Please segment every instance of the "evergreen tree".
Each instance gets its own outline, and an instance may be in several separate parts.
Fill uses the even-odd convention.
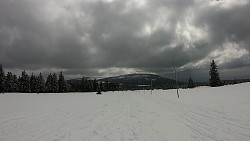
[[[13,78],[13,91],[15,92],[19,92],[19,83],[16,75],[14,73]]]
[[[42,74],[41,72],[37,78],[36,92],[38,93],[42,93],[45,92],[45,83],[44,79],[42,75]]]
[[[47,78],[45,86],[46,86],[46,92],[51,93],[53,93],[52,78],[52,74],[50,73]]]
[[[66,92],[70,92],[71,90],[71,84],[66,81],[65,80],[67,90],[66,91]]]
[[[90,80],[87,79],[83,77],[81,81],[81,91],[84,92],[89,92],[93,91],[92,85]],[[94,84],[93,83],[93,85],[94,85]]]
[[[120,86],[118,82],[115,82],[114,86],[115,84],[115,91],[118,91],[120,88]],[[154,89],[153,87],[152,89]]]
[[[58,84],[57,75],[54,73],[53,75],[51,74],[48,75],[46,83],[46,91],[50,93],[57,93],[58,91]]]
[[[101,83],[97,83],[97,93],[95,94],[101,94]]]
[[[68,90],[66,81],[64,79],[64,75],[63,77],[62,70],[59,75],[58,85],[59,87],[59,92],[64,93],[62,92],[67,92]]]
[[[5,88],[4,87],[5,75],[2,64],[0,66],[0,93],[3,93]]]
[[[25,71],[26,70],[22,71],[22,74],[20,78],[19,76],[19,91],[23,93],[27,93],[30,92],[30,84],[29,77]]]
[[[57,75],[54,73],[52,77],[52,81],[53,93],[57,93],[58,91],[58,86],[59,88],[58,83]]]
[[[30,77],[30,89],[31,93],[35,93],[36,91],[37,80],[36,76],[32,73],[32,75]]]
[[[14,85],[13,76],[11,72],[8,72],[5,79],[4,84],[5,88],[5,92],[14,92],[14,86],[13,88]]]
[[[85,92],[86,91],[85,88],[86,79],[83,77],[81,80],[81,92]]]
[[[108,91],[108,83],[109,85],[108,80],[106,77],[103,87],[103,91],[106,92]]]
[[[95,78],[93,81],[93,91],[96,92],[98,87],[98,84]]]
[[[219,78],[218,68],[214,60],[213,59],[210,65],[209,77],[210,76],[209,82],[211,87],[216,87],[221,85],[220,76]]]
[[[188,88],[194,88],[195,86],[191,77],[190,75],[188,83]]]
[[[108,85],[108,91],[114,91],[118,90],[119,86],[119,84],[115,82],[109,82]]]
[[[104,90],[103,86],[103,82],[102,81],[98,82],[100,83],[100,91],[103,91]]]

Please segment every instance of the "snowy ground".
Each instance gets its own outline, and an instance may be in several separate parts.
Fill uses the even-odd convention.
[[[122,92],[111,92],[101,95],[97,95],[93,93],[57,94],[0,94],[0,140],[3,141],[95,141],[129,141],[133,140],[140,141],[212,141],[250,141],[250,83],[236,85],[217,88],[202,87],[189,90],[180,90],[180,99],[177,99],[175,90],[157,91],[153,91],[153,95],[150,95],[150,91]]]

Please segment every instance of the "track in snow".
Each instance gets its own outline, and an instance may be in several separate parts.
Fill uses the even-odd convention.
[[[101,95],[95,95],[94,93],[84,94],[42,94],[38,95],[34,94],[8,94],[0,95],[0,141],[11,141],[15,140],[24,141],[65,141],[69,140],[106,141],[133,141],[170,141],[187,140],[221,141],[225,140],[230,141],[250,141],[250,111],[248,101],[250,97],[247,93],[242,94],[237,91],[247,91],[250,85],[248,82],[247,84],[223,87],[214,89],[210,88],[199,88],[191,90],[181,90],[181,98],[177,100],[176,96],[172,90],[166,91],[155,91],[151,96],[149,91],[123,92],[112,92]]]

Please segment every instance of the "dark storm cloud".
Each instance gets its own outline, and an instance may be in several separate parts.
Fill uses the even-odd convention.
[[[237,5],[230,8],[224,9],[223,9],[216,7],[210,7],[203,9],[201,13],[200,11],[197,15],[196,22],[196,26],[207,26],[209,30],[209,33],[212,43],[217,44],[221,44],[226,41],[228,40],[235,43],[248,42],[249,44],[250,32],[250,21],[248,17],[250,13],[250,3],[247,4],[241,5]],[[241,46],[249,50],[250,48],[245,46]]]
[[[70,29],[70,26],[74,26],[74,23],[66,23],[69,21],[64,21],[63,17],[59,17],[50,22],[49,18],[53,15],[45,15],[46,13],[42,11],[44,4],[39,2],[17,1],[13,1],[1,1],[1,18],[0,22],[1,52],[1,60],[4,60],[3,64],[6,64],[7,67],[23,67],[28,69],[33,68],[38,69],[42,67],[71,68],[69,67],[82,67],[82,65],[78,62],[82,62],[85,66],[88,57],[87,46],[80,41],[80,37],[76,29]],[[69,18],[64,20],[70,20]]]
[[[250,10],[250,3],[246,0],[235,2],[231,0],[219,1],[193,0],[159,0],[155,1],[143,0],[115,0],[111,1],[99,0],[89,0],[81,1],[75,0],[69,1],[63,0],[59,2],[55,0],[36,1],[20,0],[16,1],[12,0],[0,0],[0,62],[9,69],[28,69],[32,71],[59,70],[64,70],[68,76],[79,75],[103,75],[112,73],[116,74],[138,70],[142,70],[150,72],[161,73],[171,68],[174,57],[180,70],[190,73],[194,70],[208,68],[210,60],[214,58],[223,69],[249,67],[250,63],[249,50],[250,52],[250,22],[249,18]]]

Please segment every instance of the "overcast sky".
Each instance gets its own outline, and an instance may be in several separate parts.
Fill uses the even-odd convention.
[[[106,76],[140,72],[145,72],[154,73],[169,77],[172,75],[173,57],[175,60],[180,79],[184,80],[191,75],[198,81],[202,81],[207,80],[209,67],[211,60],[214,59],[218,66],[222,78],[227,79],[250,77],[250,0],[136,0],[0,0],[0,64],[4,65],[5,71],[11,71],[18,74],[24,69],[31,73],[44,72],[42,73],[63,71],[67,78],[74,78],[84,76]]]

